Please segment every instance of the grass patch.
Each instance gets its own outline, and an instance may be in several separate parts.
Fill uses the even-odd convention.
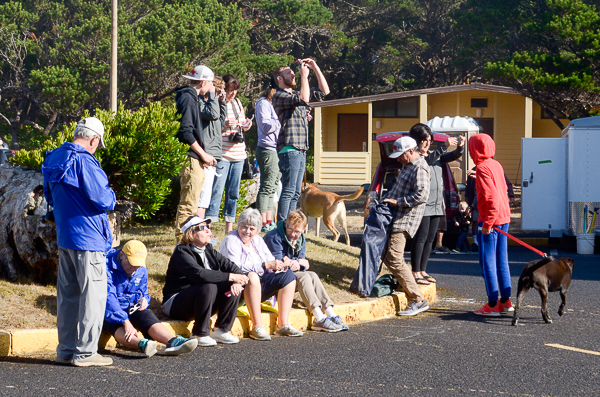
[[[31,279],[21,279],[14,284],[0,279],[0,329],[21,329],[56,328],[56,286],[34,284]],[[359,248],[351,247],[309,234],[307,236],[307,258],[311,265],[310,269],[318,274],[333,301],[337,304],[348,303],[362,299],[348,291],[358,264]],[[171,255],[175,246],[175,230],[173,226],[163,225],[135,225],[123,230],[121,238],[122,244],[134,238],[141,241],[148,247],[147,267],[149,272],[148,290],[152,298],[150,307],[162,321],[168,318],[161,313],[160,305],[166,272]],[[212,224],[215,235],[221,242],[225,236],[223,223]],[[296,294],[295,307],[303,307],[299,294]]]

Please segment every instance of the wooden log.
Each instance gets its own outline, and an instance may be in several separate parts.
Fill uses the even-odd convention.
[[[11,281],[16,281],[19,275],[32,275],[35,281],[46,283],[52,283],[56,280],[58,264],[58,251],[56,230],[54,224],[43,222],[43,217],[47,211],[47,204],[43,192],[43,176],[39,170],[27,170],[17,167],[0,167],[0,269],[3,277]],[[113,235],[113,247],[120,244],[120,228],[121,224],[119,212],[109,214],[109,222]]]
[[[43,178],[40,171],[9,167],[0,167],[0,266],[4,275],[8,280],[15,281],[19,275],[30,271],[37,281],[50,281],[56,278],[56,271],[58,264],[58,249],[56,239],[56,231],[53,225],[41,222],[41,216],[45,215],[47,205],[43,193]]]

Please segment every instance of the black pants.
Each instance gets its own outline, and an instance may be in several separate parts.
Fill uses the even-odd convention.
[[[160,322],[156,316],[152,311],[148,310],[138,310],[133,313],[128,315],[129,320],[135,329],[139,331],[143,334],[145,338],[152,339],[148,332],[151,327],[155,324]],[[113,336],[119,328],[124,327],[124,325],[122,324],[111,323],[105,320],[104,319],[103,329],[109,332]]]
[[[411,249],[411,263],[413,272],[425,272],[427,264],[431,251],[433,242],[435,239],[439,223],[442,216],[424,216],[418,229],[413,239]]]
[[[237,296],[232,295],[228,297],[224,295],[231,290],[231,282],[224,282],[199,285],[193,285],[180,292],[174,299],[170,312],[170,318],[188,321],[195,320],[192,332],[193,336],[208,336],[210,331],[210,318],[213,314],[219,313],[214,327],[227,331],[230,331],[237,315],[237,310],[241,294]]]

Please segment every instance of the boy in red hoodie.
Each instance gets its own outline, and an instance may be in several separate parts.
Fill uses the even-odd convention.
[[[476,165],[477,176],[476,183],[479,215],[477,240],[479,247],[479,261],[482,268],[482,274],[485,282],[488,298],[488,302],[480,309],[475,311],[475,315],[490,316],[499,316],[503,313],[508,313],[514,310],[510,301],[511,289],[511,283],[507,250],[507,237],[491,228],[495,226],[502,231],[508,232],[510,217],[510,209],[504,171],[500,163],[492,158],[495,154],[495,143],[489,135],[483,134],[472,135],[468,142],[469,153]]]

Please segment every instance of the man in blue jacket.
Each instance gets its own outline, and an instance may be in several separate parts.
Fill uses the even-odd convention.
[[[108,288],[106,309],[103,328],[114,336],[117,342],[122,345],[133,349],[137,348],[149,358],[157,352],[157,341],[166,345],[163,355],[177,355],[193,351],[197,346],[198,342],[196,338],[187,339],[178,335],[174,337],[151,310],[147,310],[150,300],[147,287],[148,279],[148,271],[146,265],[147,249],[141,241],[131,240],[125,244],[121,250],[111,250],[107,256],[107,284]],[[142,332],[144,338],[139,338],[138,329]]]
[[[59,262],[57,284],[57,324],[59,341],[56,362],[78,366],[103,366],[112,364],[112,359],[99,355],[97,351],[106,303],[106,253],[112,246],[112,237],[106,211],[113,209],[116,201],[115,193],[108,185],[108,179],[94,155],[97,148],[104,148],[104,126],[98,118],[91,117],[80,120],[75,130],[73,142],[66,142],[58,148],[49,152],[42,168],[44,179],[44,192],[49,205],[53,206],[59,250]]]

